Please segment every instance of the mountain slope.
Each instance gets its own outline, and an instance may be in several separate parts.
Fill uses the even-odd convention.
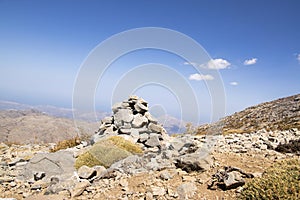
[[[19,143],[23,144],[28,143],[42,143],[57,142],[63,140],[72,138],[78,135],[80,136],[87,135],[92,135],[97,128],[97,123],[91,123],[80,121],[76,122],[80,130],[76,126],[73,120],[64,118],[53,117],[39,111],[35,110],[2,110],[0,113],[0,142],[11,143]]]
[[[270,130],[288,130],[292,128],[296,128],[300,129],[300,94],[287,97],[278,99],[273,101],[262,103],[258,105],[250,107],[242,111],[234,113],[234,114],[226,117],[217,122],[210,125],[204,125],[197,128],[197,134],[204,134],[216,131],[221,132],[224,134],[233,133],[240,133],[251,132],[263,129]]]

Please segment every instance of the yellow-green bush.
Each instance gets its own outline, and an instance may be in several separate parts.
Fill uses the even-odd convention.
[[[75,164],[75,168],[78,169],[82,166],[85,165],[91,167],[98,165],[102,165],[102,163],[92,155],[88,152],[86,152],[78,156],[78,158],[76,160]]]
[[[75,168],[79,168],[83,165],[88,165],[86,166],[92,167],[97,165],[101,165],[105,167],[109,167],[114,163],[127,157],[134,154],[138,154],[142,153],[142,149],[137,145],[119,136],[113,136],[107,139],[101,140],[95,144],[86,152],[78,156],[78,157],[75,162]]]
[[[245,185],[244,190],[243,190],[239,199],[248,199],[246,200],[257,199],[267,200],[272,199],[273,200],[280,199],[300,199],[300,161],[297,159],[289,159],[276,163],[265,171],[261,178],[256,178],[251,181]]]
[[[141,148],[136,144],[133,143],[129,141],[124,139],[123,137],[117,136],[113,136],[108,139],[108,140],[112,141],[114,145],[116,145],[118,147],[130,152],[131,153],[135,154],[139,154],[143,152]]]

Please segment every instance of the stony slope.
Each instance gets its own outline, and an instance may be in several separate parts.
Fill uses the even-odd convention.
[[[300,94],[287,97],[278,99],[273,101],[262,103],[258,105],[250,107],[242,111],[234,113],[234,114],[224,118],[217,122],[213,124],[209,125],[204,125],[197,128],[197,134],[204,134],[216,130],[224,134],[235,133],[248,133],[257,131],[262,129],[266,129],[267,131],[274,130],[288,130],[292,128],[300,128]]]
[[[193,135],[185,134],[174,137],[167,136],[159,125],[148,112],[147,104],[143,99],[131,98],[113,106],[113,116],[102,119],[99,129],[95,134],[99,140],[93,145],[83,142],[76,146],[64,150],[48,153],[54,144],[42,144],[12,145],[0,144],[0,198],[33,199],[138,199],[241,199],[240,193],[246,190],[244,185],[262,176],[264,171],[274,162],[294,158],[299,164],[299,156],[298,152],[281,153],[276,151],[278,145],[294,141],[300,137],[300,131],[295,128],[283,131],[277,130],[271,131],[263,130],[242,134],[230,134],[213,136],[209,135]],[[113,151],[97,154],[94,150],[112,149],[129,150],[129,144],[141,147],[142,152],[135,155],[129,155],[124,159],[119,160],[119,155]],[[42,119],[47,116],[35,111],[11,111],[4,116],[14,119],[22,119],[17,122],[24,122],[24,117]],[[111,165],[100,164],[95,162],[91,164],[89,159],[80,159],[87,153],[91,154],[90,158],[100,161],[107,156],[118,160]],[[78,160],[84,161],[77,168],[75,164]],[[281,180],[279,176],[280,181],[274,182],[281,187]],[[300,194],[300,190],[294,190],[296,195]],[[57,127],[60,122],[56,122],[52,127]],[[298,101],[296,96],[289,100]],[[294,185],[300,185],[297,178]],[[290,103],[284,105],[289,109]],[[146,142],[141,140],[146,136]],[[220,122],[215,127],[220,127]],[[281,119],[274,117],[277,121]]]

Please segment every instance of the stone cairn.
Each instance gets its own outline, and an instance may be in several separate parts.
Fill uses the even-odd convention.
[[[164,128],[158,122],[148,111],[148,103],[143,99],[135,95],[131,95],[128,100],[114,104],[112,108],[113,114],[111,117],[106,117],[103,119],[101,121],[99,129],[92,138],[92,144],[98,141],[104,137],[116,135],[135,143],[142,144],[142,146],[147,148],[156,147],[160,148],[163,142],[168,136]]]

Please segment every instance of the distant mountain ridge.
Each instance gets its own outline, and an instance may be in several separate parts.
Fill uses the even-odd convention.
[[[73,119],[73,110],[70,108],[66,108],[58,107],[50,105],[40,105],[34,106],[8,101],[1,101],[0,99],[0,110],[27,110],[36,110],[51,116],[58,117]],[[81,120],[91,122],[96,122],[95,115],[95,113],[89,113],[91,114],[86,114],[81,116],[76,120]],[[109,113],[105,112],[98,111],[97,110],[96,115],[99,120],[109,115]]]
[[[263,103],[247,108],[243,111],[237,112],[220,120],[216,123],[203,125],[197,128],[196,133],[199,134],[204,134],[215,131],[222,132],[223,134],[236,133],[242,133],[251,132],[263,129],[266,129],[267,131],[276,130],[288,130],[292,128],[296,128],[300,129],[300,94],[295,95]]]

